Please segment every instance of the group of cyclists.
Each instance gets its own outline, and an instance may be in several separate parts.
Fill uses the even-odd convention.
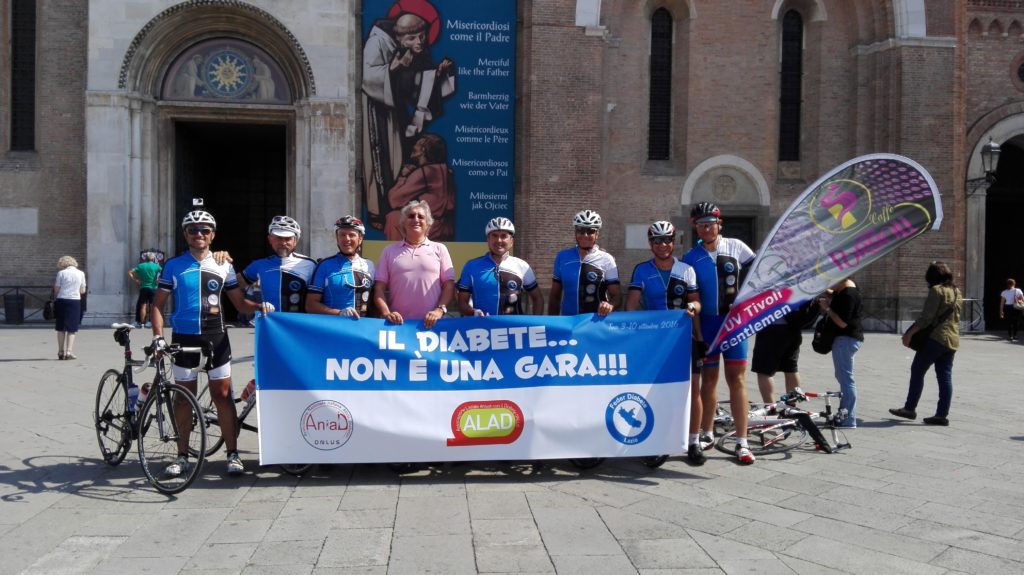
[[[414,201],[401,208],[401,225],[405,238],[385,248],[377,264],[360,256],[366,230],[362,220],[348,214],[334,222],[338,253],[319,262],[295,252],[302,232],[299,223],[289,216],[275,216],[269,224],[267,239],[274,254],[251,263],[237,274],[227,253],[211,251],[217,225],[213,215],[199,210],[187,213],[180,226],[189,250],[167,261],[160,275],[151,313],[155,350],[165,348],[163,305],[173,296],[175,307],[169,318],[173,330],[172,343],[205,349],[210,389],[227,447],[227,474],[245,473],[236,445],[236,420],[231,387],[231,349],[224,321],[223,300],[226,296],[240,313],[279,311],[338,315],[353,319],[373,315],[392,323],[421,319],[428,330],[448,313],[447,304],[455,297],[461,316],[523,314],[571,315],[592,313],[604,316],[616,310],[678,310],[693,318],[691,408],[687,458],[693,466],[705,463],[703,451],[711,447],[716,388],[722,357],[706,355],[707,345],[718,331],[756,254],[738,239],[722,237],[722,211],[709,201],[692,206],[690,219],[700,242],[680,258],[675,258],[676,229],[670,221],[656,221],[646,230],[652,258],[636,265],[624,299],[615,258],[597,245],[603,222],[597,211],[585,209],[573,215],[575,245],[556,254],[547,307],[531,265],[512,255],[516,230],[510,218],[494,217],[485,226],[487,253],[466,263],[457,281],[447,247],[427,237],[433,218],[427,203]],[[738,462],[749,465],[755,461],[746,441],[747,400],[744,379],[748,352],[746,341],[724,352],[725,373],[735,420]],[[173,367],[175,380],[195,392],[199,355],[179,354]],[[190,463],[183,440],[177,460],[164,472],[169,475],[181,474]],[[249,286],[259,286],[262,302],[245,296]]]

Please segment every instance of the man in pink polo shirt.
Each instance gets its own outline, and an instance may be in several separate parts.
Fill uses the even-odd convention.
[[[405,239],[388,246],[382,252],[376,272],[374,291],[374,300],[382,318],[392,323],[401,324],[406,319],[424,321],[424,327],[430,328],[447,313],[446,305],[454,295],[455,270],[446,245],[428,239],[428,232],[434,221],[428,203],[414,200],[405,205],[401,210],[401,225]]]

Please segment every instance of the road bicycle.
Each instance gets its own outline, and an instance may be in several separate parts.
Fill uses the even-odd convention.
[[[210,394],[207,375],[205,368],[199,371],[199,391],[198,400],[203,413],[203,419],[209,440],[206,447],[206,456],[210,456],[217,452],[224,444],[224,439],[219,426],[217,409]],[[247,423],[248,415],[256,413],[258,394],[255,388],[255,379],[251,379],[248,383],[241,394],[233,400],[237,410],[237,418],[236,433],[240,434],[242,429],[258,433],[258,427],[254,424]],[[312,468],[313,464],[280,464],[281,469],[292,475],[299,476],[303,475]],[[237,363],[251,359],[251,357],[237,360],[231,363]]]
[[[193,392],[169,379],[168,359],[183,353],[195,353],[201,350],[173,344],[162,350],[156,350],[151,346],[144,348],[145,360],[132,360],[130,337],[133,324],[115,323],[113,338],[124,350],[125,363],[121,370],[111,369],[104,373],[98,385],[94,413],[94,424],[102,457],[108,465],[117,466],[124,460],[132,444],[136,440],[140,463],[149,483],[160,492],[168,494],[178,493],[189,487],[198,475],[205,459],[207,439],[205,425],[201,425],[202,411]],[[134,383],[134,376],[149,367],[155,367],[155,375],[144,401],[138,405],[142,389]],[[178,465],[179,439],[187,446],[187,452],[194,460],[174,474],[171,465]]]
[[[790,394],[783,395],[777,403],[753,410],[748,420],[748,447],[756,456],[788,451],[806,443],[809,439],[813,440],[816,448],[830,454],[853,446],[847,440],[840,441],[839,423],[846,417],[845,410],[833,411],[831,403],[832,398],[841,399],[841,392],[827,392],[823,393],[805,392],[798,388]],[[736,449],[736,433],[734,428],[719,437],[715,446],[724,453],[734,454]],[[825,398],[825,411],[813,412],[796,408],[796,403],[806,402],[810,398]],[[830,440],[822,433],[822,429],[828,429]]]

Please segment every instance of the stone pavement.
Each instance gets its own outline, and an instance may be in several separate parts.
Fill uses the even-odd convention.
[[[583,473],[563,461],[528,464],[484,463],[442,467],[401,478],[382,465],[318,467],[301,479],[259,467],[255,434],[243,432],[241,447],[249,472],[242,479],[225,479],[223,454],[217,454],[194,485],[175,499],[162,496],[146,485],[133,451],[122,465],[113,469],[100,462],[91,420],[96,383],[105,368],[119,366],[122,359],[109,330],[91,329],[79,333],[75,361],[57,362],[53,330],[41,327],[0,328],[0,433],[0,574],[15,573],[559,573],[1009,573],[1024,573],[1024,428],[1021,424],[1024,346],[1000,340],[995,334],[965,337],[954,368],[955,397],[948,429],[891,419],[886,408],[902,405],[911,355],[893,334],[870,334],[857,357],[860,427],[847,434],[854,448],[831,456],[805,449],[761,458],[753,467],[742,467],[715,450],[704,467],[691,467],[676,456],[655,472],[632,460],[615,460]],[[813,354],[805,340],[802,369],[806,390],[835,389],[830,358]],[[251,353],[251,328],[232,331],[236,357]],[[930,373],[919,414],[930,415],[937,391]],[[747,386],[756,398],[753,376]]]

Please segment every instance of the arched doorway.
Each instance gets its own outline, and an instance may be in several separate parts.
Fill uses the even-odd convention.
[[[985,236],[984,308],[986,325],[989,330],[1002,329],[1006,326],[999,318],[999,294],[1005,287],[1005,280],[1010,277],[1015,278],[1019,286],[1024,280],[1024,260],[1019,249],[1020,241],[1021,216],[1024,212],[1024,134],[1013,137],[1000,144],[1001,150],[996,173],[996,181],[989,187],[986,195]]]

